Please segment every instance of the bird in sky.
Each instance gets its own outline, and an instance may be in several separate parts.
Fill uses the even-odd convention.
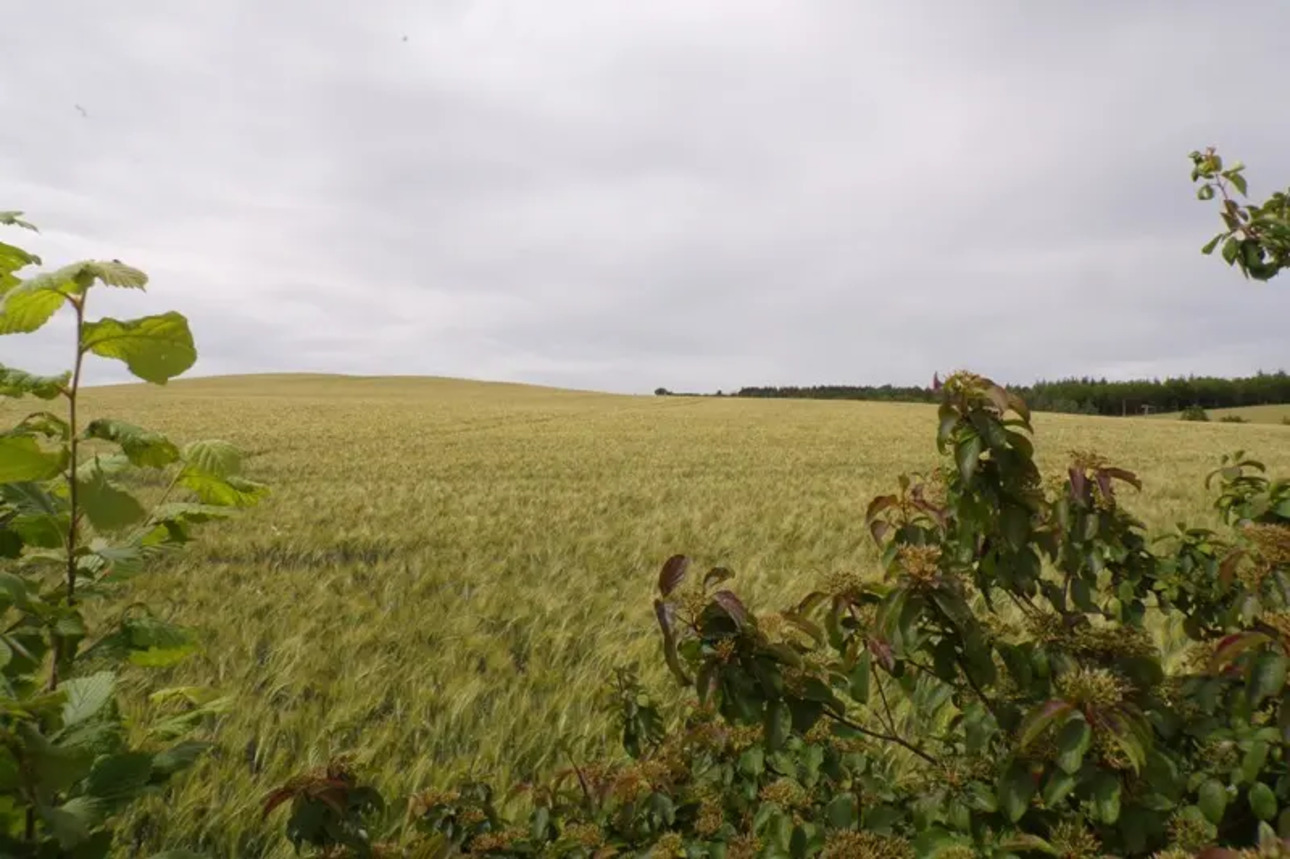
[[[84,108],[80,104],[74,105],[75,109],[80,112],[83,118],[88,118],[88,114]]]

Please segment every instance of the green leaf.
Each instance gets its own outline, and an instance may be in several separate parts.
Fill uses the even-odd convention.
[[[57,376],[37,376],[18,369],[0,365],[0,396],[19,398],[28,394],[39,399],[48,400],[55,399],[70,382],[71,374],[67,373]]]
[[[170,379],[183,373],[195,363],[197,354],[186,318],[177,312],[167,313],[123,322],[110,318],[85,323],[83,330],[82,348],[99,356],[123,361],[135,376],[155,384],[164,384]]]
[[[35,232],[40,232],[34,225],[24,220],[20,217],[24,212],[8,210],[10,211],[0,211],[0,225],[9,226],[15,226]]]
[[[127,492],[110,483],[100,470],[88,481],[78,481],[78,504],[94,528],[102,532],[118,531],[130,527],[143,519],[146,513],[139,501]]]
[[[858,820],[856,797],[849,793],[841,793],[834,796],[825,809],[825,817],[831,827],[838,829],[850,829],[854,827]]]
[[[788,705],[784,701],[776,700],[767,703],[765,717],[765,732],[767,747],[772,752],[782,749],[790,733],[792,725],[792,713]]]
[[[1069,720],[1059,732],[1057,742],[1059,753],[1056,764],[1065,772],[1071,774],[1077,773],[1083,763],[1084,756],[1091,744],[1092,732],[1087,722],[1080,716]]]
[[[1248,196],[1247,180],[1238,172],[1232,171],[1228,171],[1225,176],[1239,192],[1242,196]]]
[[[1256,781],[1261,773],[1266,762],[1269,750],[1269,744],[1262,740],[1255,740],[1244,756],[1241,765],[1241,777],[1243,782],[1248,783]]]
[[[38,811],[41,818],[49,828],[63,850],[71,850],[89,839],[93,828],[100,824],[103,818],[102,811],[94,801],[85,797],[77,797],[58,807],[39,806]]]
[[[1216,779],[1210,777],[1199,787],[1197,804],[1207,819],[1216,826],[1221,822],[1228,802],[1228,795],[1226,787]]]
[[[168,777],[192,766],[199,757],[214,747],[211,743],[191,740],[185,740],[172,747],[157,754],[152,761],[153,774],[163,777]]]
[[[955,448],[956,460],[962,480],[966,482],[971,480],[975,473],[979,463],[979,458],[984,448],[984,442],[980,435],[972,431],[966,439],[961,440]]]
[[[65,448],[50,452],[42,448],[35,438],[28,436],[0,436],[0,484],[44,480],[57,476],[67,465],[69,454]]]
[[[1028,767],[1022,762],[1016,761],[1008,769],[1001,778],[997,786],[997,793],[1000,805],[1010,822],[1016,823],[1025,813],[1036,790],[1035,781]]]
[[[9,274],[32,264],[40,265],[41,261],[39,257],[23,249],[0,241],[0,274]]]
[[[1064,700],[1050,700],[1037,707],[1028,714],[1022,724],[1019,735],[1019,747],[1024,749],[1041,736],[1048,728],[1059,720],[1064,718],[1073,712],[1073,706]]]
[[[0,334],[29,333],[39,330],[64,304],[68,293],[61,288],[68,285],[52,279],[52,275],[40,275],[21,282],[6,292],[0,300]]]
[[[263,484],[235,476],[223,478],[198,470],[187,468],[181,472],[179,483],[194,492],[202,504],[224,507],[251,507],[268,495],[268,488]]]
[[[1250,808],[1260,820],[1269,821],[1276,817],[1278,809],[1278,804],[1275,794],[1266,783],[1258,782],[1250,789],[1248,797]]]
[[[110,419],[95,419],[86,428],[84,437],[108,441],[118,444],[131,463],[141,467],[161,468],[178,460],[180,456],[180,450],[162,434],[144,429],[126,422]]]
[[[212,439],[191,442],[184,446],[182,453],[183,461],[196,469],[219,478],[225,478],[240,474],[243,460],[242,450],[227,441]]]
[[[1106,824],[1114,824],[1120,816],[1121,804],[1121,782],[1119,777],[1111,772],[1101,771],[1094,778],[1092,786],[1093,807],[1099,819]]]
[[[66,701],[63,708],[63,718],[64,728],[70,727],[90,719],[102,710],[114,696],[116,676],[112,672],[103,671],[85,677],[75,678],[66,681],[59,687],[66,695]]]
[[[1205,255],[1210,255],[1216,248],[1218,244],[1223,238],[1223,234],[1219,234],[1205,244],[1202,248],[1202,253]]]
[[[152,771],[152,755],[142,752],[125,752],[100,758],[94,764],[86,783],[85,791],[92,797],[114,804],[134,798],[149,782]]]
[[[1251,673],[1251,681],[1248,689],[1251,705],[1256,706],[1268,697],[1279,695],[1285,684],[1287,673],[1287,658],[1271,651],[1265,651],[1256,657]]]
[[[1060,769],[1054,769],[1050,774],[1043,788],[1042,795],[1045,805],[1051,807],[1055,806],[1068,796],[1078,784],[1075,776]]]
[[[1229,265],[1234,263],[1239,253],[1240,247],[1239,242],[1235,237],[1230,237],[1223,243],[1222,253],[1222,257]]]

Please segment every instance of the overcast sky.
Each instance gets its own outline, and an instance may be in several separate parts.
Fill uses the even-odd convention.
[[[1247,163],[1253,195],[1290,185],[1290,113],[1284,107],[1285,35],[1290,32],[1290,2],[916,0],[541,0],[218,0],[41,0],[10,9],[0,43],[0,208],[22,209],[44,232],[27,244],[54,265],[85,257],[117,257],[150,273],[150,293],[100,296],[96,308],[115,316],[178,309],[190,317],[201,356],[191,375],[291,370],[458,376],[627,392],[730,389],[752,384],[927,383],[933,372],[968,367],[1008,382],[1067,375],[1241,374],[1290,366],[1290,280],[1257,285],[1198,250],[1219,226],[1215,205],[1196,202],[1186,153],[1209,144]],[[64,366],[65,343],[54,332],[0,339],[0,362],[45,371]]]

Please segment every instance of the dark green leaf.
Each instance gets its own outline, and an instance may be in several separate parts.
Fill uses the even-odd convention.
[[[1119,818],[1121,807],[1121,782],[1119,777],[1111,772],[1101,771],[1094,776],[1092,787],[1092,796],[1094,809],[1099,819],[1106,824],[1114,824]]]
[[[858,818],[857,811],[858,807],[855,795],[848,793],[838,793],[825,808],[825,817],[831,827],[838,829],[851,829],[856,825]]]
[[[126,752],[101,758],[94,763],[86,784],[86,792],[92,797],[114,804],[133,798],[150,781],[153,756],[142,752]]]
[[[1083,763],[1083,758],[1091,743],[1092,732],[1087,722],[1080,716],[1068,721],[1059,731],[1057,742],[1059,753],[1056,764],[1065,772],[1072,774],[1077,773]]]
[[[1273,651],[1265,651],[1256,657],[1251,673],[1249,691],[1251,706],[1257,706],[1266,698],[1279,695],[1285,685],[1287,672],[1287,658]]]
[[[996,791],[1001,809],[1006,815],[1009,821],[1015,823],[1024,815],[1036,790],[1035,781],[1027,765],[1020,761],[1015,761],[1005,772],[999,781]]]
[[[955,451],[957,463],[961,477],[965,482],[969,482],[975,474],[984,446],[984,440],[973,431],[968,436],[959,442]]]

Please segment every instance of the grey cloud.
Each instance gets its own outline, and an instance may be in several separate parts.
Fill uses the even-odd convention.
[[[1197,250],[1218,223],[1188,185],[1186,151],[1213,142],[1250,163],[1255,194],[1290,183],[1289,124],[1275,87],[1290,10],[1275,0],[1241,0],[1223,9],[1235,32],[1217,31],[1212,4],[1177,2],[1032,4],[927,0],[876,7],[831,0],[621,3],[380,0],[363,8],[337,2],[138,3],[108,11],[83,0],[54,0],[28,9],[23,34],[0,34],[0,79],[22,83],[0,89],[2,206],[26,209],[48,232],[39,242],[49,257],[116,256],[149,270],[156,290],[148,296],[105,296],[104,313],[179,308],[191,316],[202,354],[197,373],[295,370],[459,375],[642,393],[656,386],[708,390],[760,383],[923,382],[936,370],[969,365],[1010,381],[1069,374],[1241,373],[1283,366],[1290,289],[1250,284]],[[0,339],[0,361],[52,369],[62,353],[46,338]]]

